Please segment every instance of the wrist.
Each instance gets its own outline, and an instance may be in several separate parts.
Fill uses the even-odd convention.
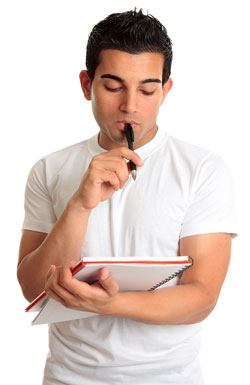
[[[92,209],[85,208],[81,203],[81,200],[77,198],[76,194],[75,194],[69,199],[68,204],[68,209],[71,211],[76,211],[83,214],[84,215],[89,216],[92,210]]]
[[[118,292],[114,297],[103,306],[101,310],[99,308],[99,314],[113,316],[119,316],[119,296],[120,292]]]
[[[117,292],[117,293],[112,299],[109,303],[107,303],[103,310],[102,314],[112,316],[123,317],[127,317],[126,309],[125,310],[124,306],[126,307],[127,303],[126,302],[126,298],[124,298],[124,296],[125,292]]]

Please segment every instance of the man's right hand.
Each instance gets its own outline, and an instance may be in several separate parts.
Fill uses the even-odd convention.
[[[130,160],[138,167],[140,167],[144,164],[140,157],[134,152],[126,147],[121,147],[116,149],[101,153],[93,158],[86,172],[78,189],[73,196],[72,199],[78,206],[85,210],[90,210],[94,208],[102,201],[106,200],[112,196],[114,192],[123,188],[128,179],[130,171],[129,164],[125,159]]]

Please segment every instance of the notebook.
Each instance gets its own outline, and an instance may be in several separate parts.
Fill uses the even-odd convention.
[[[188,256],[179,256],[177,257],[163,257],[159,258],[153,257],[127,257],[119,258],[115,257],[105,258],[87,257],[75,265],[72,270],[72,275],[77,279],[91,284],[97,281],[99,269],[107,265],[111,273],[118,283],[119,287],[119,291],[150,291],[155,290],[164,285],[172,279],[183,272],[193,264],[193,259]],[[67,321],[99,315],[92,312],[80,311],[67,308],[58,302],[51,298],[43,291],[26,309],[26,312],[37,311],[39,312],[32,322],[32,325]]]

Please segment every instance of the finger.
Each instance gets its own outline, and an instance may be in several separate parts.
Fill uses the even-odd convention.
[[[45,278],[45,282],[47,282],[49,278],[54,272],[56,270],[56,266],[55,265],[51,265],[47,273]]]
[[[58,281],[60,272],[60,267],[58,266],[59,267],[55,267],[54,271],[49,276],[45,285],[45,289],[46,294],[55,299],[57,299],[57,291],[56,286],[58,285]],[[48,273],[50,273],[51,268]]]
[[[73,293],[72,292],[71,287],[69,283],[68,282],[65,288],[61,283],[62,279],[61,278],[61,270],[66,266],[59,266],[58,266],[53,276],[51,276],[51,277],[46,284],[45,289],[46,294],[50,296],[52,298],[64,305],[69,307],[76,306],[76,299]],[[67,270],[69,271],[71,282],[72,280],[72,276],[70,267],[70,263],[66,265]],[[65,278],[63,278],[63,283],[65,280]]]
[[[104,162],[103,166],[108,170],[114,172],[116,176],[119,181],[119,187],[120,189],[124,187],[125,183],[128,181],[129,175],[127,164],[126,160],[124,158],[120,157],[119,159],[115,158],[115,160],[111,163],[107,162]]]
[[[116,294],[118,292],[119,288],[118,284],[115,279],[111,275],[109,270],[108,267],[103,267],[105,268],[100,269],[98,277],[101,285],[110,296],[112,296]]]
[[[49,275],[45,284],[45,288],[51,287],[49,286],[53,284],[55,284],[53,283],[58,281],[59,273],[59,267],[54,265],[53,264],[50,271],[49,269],[48,273]],[[53,270],[53,272],[51,272],[51,275],[50,272],[51,271]]]
[[[104,159],[108,159],[114,156],[118,156],[132,161],[139,167],[143,165],[144,163],[143,161],[137,153],[131,150],[124,146],[118,148],[108,151],[109,152],[104,152],[98,155],[96,155],[93,159],[99,160],[97,159],[99,159],[103,161]]]
[[[58,293],[51,289],[50,289],[46,291],[46,294],[51,298],[52,298],[66,307],[69,308],[76,310],[84,310],[82,304],[79,304],[79,299],[72,295],[68,292],[65,290],[58,295]]]
[[[48,280],[52,275],[55,271],[56,270],[56,266],[55,265],[51,265],[46,275],[45,281],[47,282]],[[69,265],[72,269],[75,266],[76,262],[72,260],[73,261],[70,261]]]
[[[85,291],[88,291],[89,285],[85,282],[81,282],[72,276],[72,269],[70,268],[71,264],[67,264],[60,267],[60,275],[58,285],[59,283],[60,287],[64,289],[75,297],[79,297],[84,298]]]
[[[58,302],[59,302],[64,306],[65,306],[65,302],[64,298],[60,296],[53,290],[51,289],[53,288],[47,288],[45,291],[47,295],[51,298],[52,298]]]
[[[132,161],[136,166],[140,167],[144,165],[144,163],[143,161],[137,153],[131,150],[124,146],[121,147],[110,151],[109,150],[110,155],[117,155],[122,156],[122,157]]]
[[[102,171],[102,175],[100,175],[101,183],[105,182],[110,184],[115,191],[118,191],[121,187],[121,183],[116,173],[112,171],[104,170]]]
[[[103,174],[104,170],[115,172],[120,182],[120,188],[122,188],[127,180],[129,176],[128,172],[127,163],[125,159],[123,157],[119,156],[110,156],[105,158],[103,157],[99,157],[97,156],[93,162],[92,160],[91,167],[91,168],[95,168],[95,172],[99,172],[99,173]]]

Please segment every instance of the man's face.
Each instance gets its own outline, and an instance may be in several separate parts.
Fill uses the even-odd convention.
[[[172,85],[171,79],[162,87],[163,56],[159,53],[142,53],[137,55],[111,49],[101,51],[100,58],[100,63],[96,70],[94,79],[91,85],[86,81],[87,71],[82,71],[80,75],[83,90],[86,98],[92,101],[92,109],[96,120],[100,128],[99,142],[100,146],[108,150],[115,148],[120,145],[127,145],[125,133],[125,123],[129,123],[133,126],[135,140],[134,147],[137,148],[150,141],[155,135],[157,131],[156,120],[160,106],[165,98]]]

